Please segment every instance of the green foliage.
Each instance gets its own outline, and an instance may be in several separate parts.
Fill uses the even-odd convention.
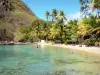
[[[88,39],[84,41],[84,44],[88,46],[94,46],[94,42],[90,39]]]
[[[83,11],[83,15],[87,15],[91,13],[87,12],[90,10],[95,11],[99,18],[100,16],[100,0],[80,0],[81,8],[82,13]]]
[[[50,30],[50,38],[53,39],[54,39],[60,36],[60,33],[61,31],[57,24],[58,23],[54,23],[53,25],[52,23],[52,26]]]
[[[88,33],[91,28],[92,27],[88,24],[83,23],[85,22],[80,22],[79,24],[78,22],[77,34],[80,36],[84,36]]]
[[[52,9],[51,15],[52,17],[52,21],[56,21],[56,17],[58,13],[59,12],[55,9]]]
[[[100,27],[96,27],[98,28],[95,28],[91,30],[91,34],[95,34],[100,35]]]
[[[28,26],[23,26],[20,28],[20,32],[23,36],[23,38],[21,39],[26,40],[31,40],[36,41],[40,39],[46,39],[44,40],[48,39],[47,36],[48,38],[49,31],[50,27],[49,29],[50,25],[49,26],[48,22],[40,20],[37,20],[33,22],[32,25]]]

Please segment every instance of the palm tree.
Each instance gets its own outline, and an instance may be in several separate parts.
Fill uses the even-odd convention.
[[[100,16],[100,0],[93,0],[93,4],[94,2],[93,8],[97,10],[97,14],[99,18]]]
[[[57,22],[60,28],[60,32],[61,30],[60,34],[61,38],[61,42],[63,43],[63,38],[62,40],[64,29],[65,21],[67,21],[66,17],[64,16],[66,16],[62,10],[60,11],[59,12],[56,18],[57,18]]]
[[[36,32],[37,39],[38,37],[40,40],[40,33],[41,35],[40,31],[41,33],[41,28],[42,24],[41,26],[42,22],[41,20],[37,20],[32,23],[32,27],[34,31],[35,32]]]
[[[56,23],[52,24],[52,25],[50,29],[50,34],[49,38],[53,39],[54,40],[55,40],[59,37],[61,32],[58,24]]]
[[[96,11],[99,18],[100,14],[100,0],[80,0],[81,8],[81,12],[82,10],[83,14],[88,15],[90,13],[88,11],[90,10],[95,11],[93,10],[98,10]]]
[[[45,14],[47,21],[48,21],[50,14],[47,10],[45,13]]]
[[[84,39],[84,36],[86,36],[92,28],[90,24],[86,24],[88,23],[84,22],[84,18],[82,21],[78,22],[77,33],[77,34],[80,38],[80,39],[79,43],[82,43]],[[86,21],[86,20],[85,19],[85,21]],[[83,44],[81,44],[81,45],[82,45]]]
[[[61,10],[60,12],[59,10],[59,12],[56,18],[57,18],[57,21],[59,21],[65,24],[64,25],[68,24],[67,23],[67,21],[65,13]]]
[[[54,21],[55,20],[56,22],[56,17],[58,13],[56,9],[52,9],[51,15],[52,17],[52,21]]]

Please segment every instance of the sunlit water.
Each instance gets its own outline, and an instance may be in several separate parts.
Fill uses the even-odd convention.
[[[5,46],[1,45],[0,48],[0,75],[99,75],[100,73],[100,55],[88,53],[81,51],[72,50],[64,48],[59,47],[45,46],[37,49],[35,45],[15,45]]]

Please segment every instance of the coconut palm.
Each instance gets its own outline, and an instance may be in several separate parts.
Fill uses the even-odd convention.
[[[93,8],[97,10],[98,17],[100,17],[100,0],[93,0],[94,5]]]
[[[81,8],[81,12],[82,10],[83,14],[88,15],[91,9],[93,11],[98,10],[96,11],[99,18],[100,14],[100,0],[80,0]],[[88,11],[89,11],[89,12],[88,13]]]
[[[57,23],[52,24],[52,27],[50,29],[50,34],[49,38],[54,39],[58,38],[60,35],[61,31]]]
[[[65,24],[67,23],[67,21],[65,13],[61,10],[60,12],[59,10],[59,12],[56,18],[57,18],[57,21],[59,21]]]
[[[45,13],[45,14],[47,21],[48,21],[50,14],[47,10]]]
[[[60,29],[61,33],[60,31],[61,42],[63,42],[63,38],[62,40],[63,35],[64,29],[63,29],[65,24],[65,20],[66,22],[67,20],[63,11],[59,11],[58,15],[56,16],[58,25],[59,25]]]
[[[78,42],[82,43],[83,41],[84,36],[86,36],[92,28],[90,24],[84,23],[84,20],[83,20],[79,22],[78,25],[77,30],[77,34],[80,38],[80,41]]]
[[[56,9],[52,9],[51,15],[52,17],[52,21],[56,21],[56,17],[58,13]]]

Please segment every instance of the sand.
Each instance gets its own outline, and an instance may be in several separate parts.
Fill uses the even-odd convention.
[[[86,47],[84,44],[81,48],[79,45],[71,45],[59,44],[52,44],[54,45],[50,44],[46,44],[44,45],[56,46],[66,48],[77,50],[85,51],[95,53],[100,54],[100,47]]]

